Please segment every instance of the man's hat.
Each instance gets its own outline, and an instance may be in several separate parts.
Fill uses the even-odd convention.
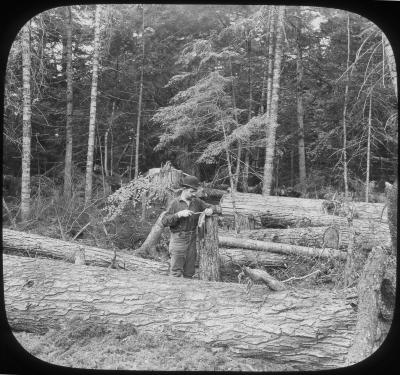
[[[197,177],[188,175],[183,177],[181,185],[185,187],[196,189],[197,189],[200,187],[200,183]]]

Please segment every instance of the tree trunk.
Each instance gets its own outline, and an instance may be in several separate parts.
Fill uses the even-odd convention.
[[[368,202],[369,194],[369,188],[370,182],[369,184],[370,174],[370,149],[371,129],[371,121],[372,101],[372,89],[370,94],[369,109],[368,125],[367,146],[367,152],[366,159],[367,157],[366,170],[366,183],[365,202],[369,203]]]
[[[379,297],[384,274],[387,255],[382,247],[376,246],[371,252],[364,267],[358,286],[358,304],[357,321],[355,329],[355,334],[346,361],[348,365],[360,362],[372,354],[374,350],[375,342],[378,339],[377,334],[379,307]]]
[[[304,256],[319,257],[326,259],[336,258],[339,259],[346,259],[346,253],[338,250],[326,248],[316,248],[294,245],[270,242],[224,236],[219,236],[219,242],[220,246],[235,247],[245,248],[255,250],[275,252],[288,255],[293,254]]]
[[[73,101],[73,93],[72,78],[73,74],[72,69],[72,21],[71,8],[69,7],[65,7],[66,27],[66,79],[67,83],[66,100],[67,107],[66,110],[66,145],[65,158],[64,181],[64,195],[67,199],[71,196],[72,190],[72,156],[73,136],[72,123]]]
[[[344,97],[343,112],[342,124],[343,126],[343,150],[342,154],[343,164],[343,177],[345,197],[348,198],[348,186],[347,163],[347,127],[346,118],[347,114],[348,94],[350,80],[349,71],[350,49],[350,14],[347,17],[347,52],[346,75],[346,81]]]
[[[267,131],[267,136],[265,150],[265,160],[263,178],[263,195],[270,195],[272,183],[273,170],[273,166],[275,147],[275,139],[276,129],[278,125],[277,121],[278,111],[278,106],[280,83],[280,72],[282,56],[282,33],[283,24],[284,6],[280,6],[278,9],[276,28],[276,43],[274,59],[274,65],[272,85],[270,110],[266,121]]]
[[[298,133],[298,141],[299,163],[299,180],[301,187],[302,192],[306,191],[305,190],[306,170],[305,157],[304,134],[304,120],[303,97],[303,64],[302,60],[301,39],[301,8],[299,5],[297,13],[297,41],[296,45],[297,53],[297,81],[296,79],[297,87],[297,116],[299,132]]]
[[[96,113],[97,87],[99,63],[99,55],[100,33],[100,5],[96,5],[95,21],[94,30],[95,28],[94,41],[93,57],[92,70],[93,68],[92,77],[91,94],[90,109],[89,130],[88,147],[86,167],[85,199],[85,204],[88,204],[91,198],[92,192],[93,164],[94,151],[95,135]]]
[[[266,43],[265,44],[267,47],[265,51],[265,59],[263,76],[261,94],[259,115],[264,114],[267,106],[266,97],[267,85],[268,71],[270,64],[270,55],[272,56],[272,50],[270,54],[269,50],[269,49],[272,44],[270,35],[271,33],[271,6],[265,6],[268,7],[267,19],[265,25],[265,39]]]
[[[144,61],[145,53],[145,39],[144,16],[144,4],[141,5],[142,9],[142,62],[141,66],[140,85],[139,93],[138,110],[137,120],[136,137],[135,161],[135,169],[134,178],[137,179],[139,172],[139,152],[140,130],[141,116],[142,108],[143,86]]]
[[[3,249],[5,253],[23,255],[31,257],[49,257],[74,263],[77,258],[83,251],[86,264],[103,267],[111,267],[135,271],[141,269],[150,274],[168,274],[168,264],[144,259],[117,250],[116,252],[110,250],[84,245],[77,242],[69,242],[51,238],[29,233],[11,230],[7,229],[3,229]]]
[[[397,78],[396,64],[394,56],[393,51],[389,42],[385,35],[382,33],[383,40],[385,52],[385,54],[389,68],[390,75],[395,93],[396,97],[398,97]]]
[[[22,69],[23,91],[23,123],[22,166],[21,189],[21,220],[25,222],[28,218],[30,213],[30,196],[31,190],[30,186],[31,150],[31,87],[30,83],[31,75],[30,71],[31,67],[30,38],[30,21],[22,29]]]
[[[267,357],[270,362],[289,365],[298,370],[336,368],[342,366],[350,345],[355,315],[343,296],[336,292],[298,289],[270,293],[266,286],[253,286],[249,295],[239,284],[219,283],[151,275],[143,271],[129,272],[102,269],[97,267],[74,265],[47,259],[32,259],[5,255],[3,259],[5,304],[8,321],[14,330],[45,331],[51,327],[56,329],[69,325],[71,319],[82,317],[87,323],[94,322],[111,328],[123,323],[133,324],[139,331],[148,332],[172,331],[172,335],[185,334],[210,346],[226,348],[237,355]]]
[[[260,222],[260,217],[271,218],[289,225],[295,225],[298,220],[304,218],[310,218],[312,226],[318,226],[329,225],[333,218],[341,219],[336,215],[327,215],[330,213],[328,205],[329,201],[318,199],[313,199],[273,196],[267,196],[258,194],[240,193],[235,193],[235,206],[237,213],[246,216],[253,215],[258,222]],[[378,223],[387,223],[387,212],[383,203],[351,202],[350,206],[354,207],[357,220],[372,220]],[[226,194],[222,198],[220,203],[223,215],[232,216],[232,204],[230,195]]]
[[[220,258],[219,253],[218,232],[217,217],[213,215],[208,217],[204,215],[204,222],[202,226],[197,229],[197,250],[199,254],[199,276],[200,280],[215,281],[220,281]],[[199,224],[202,219],[201,216],[199,219]]]
[[[112,128],[113,124],[115,109],[115,101],[113,101],[112,105],[112,109],[108,128],[105,133],[104,140],[104,150],[105,148],[104,155],[104,171],[106,176],[110,176],[108,165],[108,136],[111,131],[112,133]],[[111,161],[112,159],[112,151],[111,153]],[[112,162],[111,164],[111,172],[112,170]],[[112,143],[111,145],[111,151],[112,149]]]

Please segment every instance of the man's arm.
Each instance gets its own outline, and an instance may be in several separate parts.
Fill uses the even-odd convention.
[[[177,213],[176,201],[172,200],[168,206],[166,212],[166,213],[162,219],[162,223],[164,227],[176,225],[179,219],[179,217]]]
[[[219,206],[210,204],[203,201],[202,199],[198,198],[199,203],[200,207],[200,211],[204,211],[207,208],[211,208],[214,214],[220,214],[221,212],[220,208]]]

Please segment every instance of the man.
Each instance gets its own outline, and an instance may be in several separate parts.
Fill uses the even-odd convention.
[[[194,176],[185,176],[182,182],[183,190],[180,197],[173,199],[168,206],[167,211],[162,220],[162,225],[170,227],[171,235],[169,247],[169,251],[171,255],[170,272],[170,276],[190,278],[195,274],[196,253],[196,229],[200,214],[204,211],[207,216],[212,215],[213,211],[212,205],[206,203],[195,196],[200,185],[198,179]]]

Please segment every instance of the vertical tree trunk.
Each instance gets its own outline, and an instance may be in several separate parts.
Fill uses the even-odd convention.
[[[113,101],[112,108],[111,116],[110,119],[109,126],[105,133],[104,142],[104,171],[106,176],[108,176],[110,175],[108,167],[108,135],[111,130],[112,132],[113,121],[115,109],[115,101]]]
[[[95,27],[93,59],[92,70],[93,68],[92,77],[91,94],[90,111],[89,130],[88,147],[86,169],[85,200],[85,205],[90,201],[92,192],[93,163],[95,136],[96,108],[97,88],[99,61],[100,28],[100,5],[96,5],[95,22],[94,29]]]
[[[72,73],[72,23],[71,8],[69,7],[65,7],[66,27],[66,76],[67,85],[66,100],[67,104],[66,113],[66,147],[65,158],[64,181],[64,196],[68,198],[71,196],[72,188],[72,151],[73,141],[72,122],[73,100]]]
[[[347,21],[347,51],[346,74],[346,83],[344,96],[343,115],[343,150],[342,154],[343,166],[343,177],[345,197],[348,198],[348,183],[347,160],[347,126],[346,122],[347,110],[348,98],[349,82],[350,78],[349,73],[350,49],[350,17],[348,14]]]
[[[265,59],[265,63],[263,75],[262,88],[261,93],[260,106],[259,115],[261,115],[265,113],[266,105],[265,101],[266,99],[267,81],[269,61],[270,61],[269,56],[269,47],[271,44],[270,32],[271,28],[271,7],[268,7],[268,10],[265,30],[266,34],[265,36],[266,46],[265,55],[266,53]]]
[[[22,157],[22,167],[21,190],[21,217],[22,221],[27,221],[30,211],[30,178],[31,156],[31,103],[30,70],[31,66],[30,43],[30,21],[22,28],[22,68],[23,90],[23,134]]]
[[[138,112],[137,122],[136,137],[135,161],[135,171],[134,176],[135,180],[138,176],[139,168],[139,150],[140,130],[141,110],[142,106],[143,86],[143,79],[145,48],[145,37],[144,32],[145,34],[144,21],[144,4],[142,4],[142,62],[141,66],[140,85],[139,93]]]
[[[393,51],[389,42],[385,35],[382,33],[383,42],[384,42],[385,53],[389,69],[390,75],[395,93],[396,97],[398,96],[397,79],[396,63],[395,60],[394,56]]]
[[[248,47],[247,51],[248,55],[248,81],[249,93],[248,116],[248,122],[251,120],[252,116],[252,106],[253,96],[252,87],[251,64],[251,39],[249,36],[248,41]],[[242,184],[243,190],[244,192],[248,192],[248,182],[249,160],[249,150],[247,147],[245,150],[245,158],[243,171]]]
[[[306,172],[305,156],[304,135],[304,120],[303,97],[303,64],[302,60],[301,39],[301,7],[299,6],[297,13],[297,41],[296,45],[297,55],[297,98],[297,116],[299,132],[298,133],[298,141],[299,163],[299,180],[301,187],[303,193],[305,188]]]
[[[263,181],[263,189],[262,191],[263,195],[270,195],[273,173],[273,166],[275,147],[276,130],[277,126],[278,104],[280,84],[280,72],[282,56],[282,36],[283,18],[285,7],[281,5],[278,9],[276,27],[275,53],[272,86],[270,105],[270,111],[267,110],[268,115],[266,123],[267,125],[267,136],[265,152],[265,157]]]
[[[205,216],[205,220],[203,226],[198,229],[198,238],[199,266],[199,277],[201,280],[216,281],[220,281],[220,260],[219,253],[218,230],[217,217],[213,215],[211,216]]]
[[[228,172],[231,191],[230,189],[230,194],[232,202],[233,212],[235,225],[235,229],[238,231],[240,230],[238,226],[238,217],[236,209],[235,197],[235,193],[236,191],[234,187],[234,177],[232,173],[232,167],[231,160],[229,152],[229,148],[227,140],[226,130],[223,121],[221,121],[222,127],[224,138],[224,147],[226,155],[228,167]],[[221,120],[222,120],[222,114],[221,116]]]
[[[234,110],[234,116],[237,126],[239,125],[238,119],[236,111],[236,104],[235,87],[235,83],[233,73],[231,58],[229,57],[230,68],[232,80],[232,102]],[[238,140],[238,145],[237,162],[235,175],[234,182],[234,190],[237,191],[237,187],[239,179],[240,169],[240,164],[241,154],[242,144],[240,140]]]
[[[249,171],[250,157],[250,153],[249,149],[246,149],[245,152],[245,156],[243,174],[243,179],[242,186],[243,192],[248,192],[248,183]]]
[[[370,146],[371,130],[371,126],[372,96],[372,89],[370,95],[369,110],[368,125],[367,146],[367,155],[366,176],[366,187],[365,198],[365,202],[368,202],[369,192],[369,188],[370,168]]]

